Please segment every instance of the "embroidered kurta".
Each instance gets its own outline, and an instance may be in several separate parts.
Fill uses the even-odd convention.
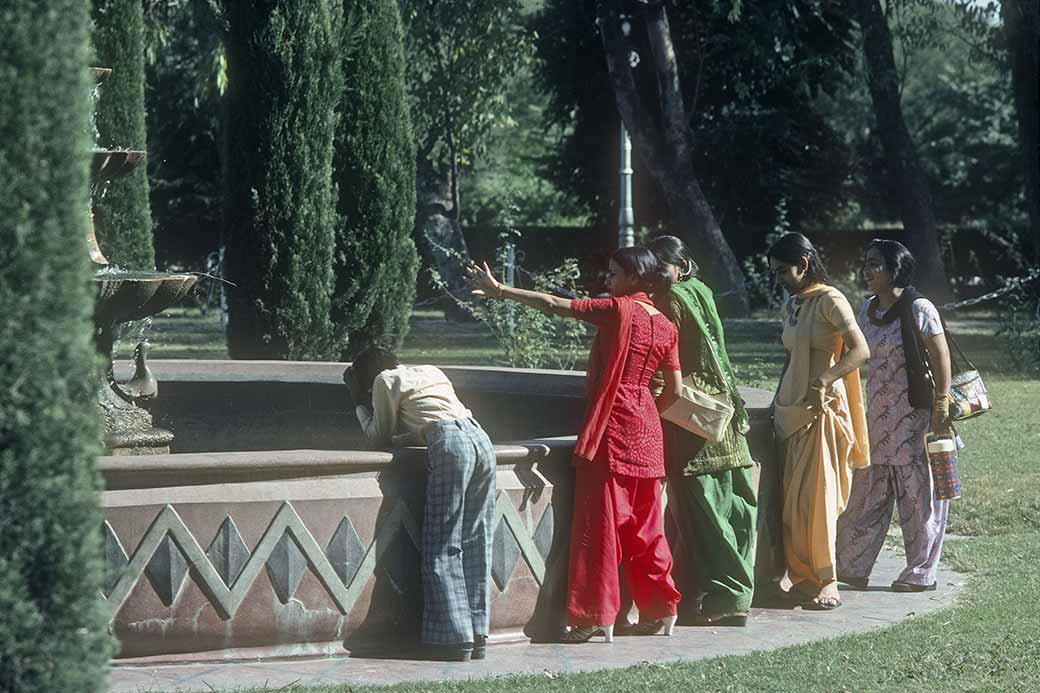
[[[839,575],[848,578],[868,578],[884,542],[894,507],[898,509],[907,564],[897,580],[925,587],[935,582],[946,528],[949,501],[934,499],[932,479],[924,442],[930,423],[930,410],[910,406],[905,354],[900,320],[880,325],[871,319],[869,300],[860,309],[859,322],[871,352],[867,385],[867,414],[872,466],[854,473],[848,506],[838,521],[837,562]],[[936,306],[920,297],[910,306],[916,328],[925,337],[944,333]]]
[[[859,312],[859,323],[870,348],[871,355],[868,365],[867,392],[867,415],[872,464],[886,465],[927,464],[923,440],[930,424],[930,409],[914,409],[909,403],[905,353],[899,319],[886,324],[876,324],[869,319],[868,313],[870,301],[866,301]],[[911,308],[917,328],[924,337],[942,334],[943,328],[938,312],[931,302],[924,298],[914,301]]]
[[[567,599],[568,622],[574,626],[613,624],[621,607],[618,566],[625,570],[634,601],[644,621],[675,614],[680,597],[671,576],[672,556],[663,530],[661,477],[665,474],[661,422],[648,383],[655,370],[678,371],[677,331],[663,314],[651,314],[630,296],[619,298],[574,300],[571,305],[574,316],[595,324],[599,329],[595,348],[612,349],[611,353],[590,355],[590,408],[578,447],[596,451],[591,459],[576,453],[574,511],[572,516]],[[603,391],[617,385],[606,409]],[[602,438],[597,441],[588,433],[592,427],[599,431],[602,423]],[[649,304],[648,296],[638,293],[637,298]],[[619,333],[619,326],[628,324],[628,332]]]
[[[671,322],[660,313],[651,316],[644,308],[636,307],[632,313],[632,324],[628,347],[616,397],[610,412],[603,443],[606,447],[606,454],[598,453],[597,458],[605,459],[611,471],[621,475],[645,478],[663,477],[665,473],[661,423],[654,399],[648,387],[650,379],[656,370],[668,371],[679,370],[678,334]],[[596,325],[601,329],[611,329],[617,318],[619,298],[604,299],[583,299],[572,301],[572,311],[576,317]],[[595,378],[598,374],[590,373],[589,378]]]

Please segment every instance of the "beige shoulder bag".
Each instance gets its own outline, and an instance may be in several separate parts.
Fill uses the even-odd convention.
[[[692,376],[686,376],[682,382],[678,399],[661,414],[662,418],[682,428],[711,442],[721,441],[736,409],[728,396],[710,395],[694,387]],[[724,384],[726,379],[723,375],[713,350],[709,347],[714,370]]]

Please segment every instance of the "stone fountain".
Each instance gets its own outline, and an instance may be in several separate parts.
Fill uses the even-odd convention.
[[[136,349],[136,370],[133,378],[126,384],[117,383],[113,369],[114,336],[119,325],[153,316],[182,300],[198,280],[194,274],[177,273],[125,271],[111,266],[99,247],[95,234],[92,209],[89,213],[88,240],[89,255],[95,266],[96,301],[94,315],[96,347],[103,360],[105,379],[98,396],[104,424],[104,443],[112,455],[168,453],[174,436],[170,431],[155,427],[147,407],[157,396],[157,382],[150,374],[147,363],[147,342],[141,342]],[[96,190],[129,173],[145,159],[144,151],[115,149],[94,149],[92,161],[92,189]],[[112,71],[107,68],[92,68],[96,81],[99,85]]]

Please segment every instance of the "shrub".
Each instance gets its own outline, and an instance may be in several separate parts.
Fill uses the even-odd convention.
[[[94,31],[93,36],[97,65],[112,68],[112,72],[102,85],[96,106],[97,147],[146,149],[144,81],[143,8],[140,0],[93,0]],[[113,264],[127,268],[151,270],[155,265],[152,224],[146,166],[142,164],[125,177],[110,182],[95,202],[96,230],[103,251]]]
[[[338,187],[338,210],[341,216],[337,234],[335,266],[336,279],[332,313],[339,353],[344,358],[373,343],[395,350],[405,337],[415,295],[415,283],[418,261],[412,233],[415,222],[416,151],[407,98],[401,19],[396,0],[357,0],[347,3],[349,13],[343,64],[345,85],[336,140],[335,176]]]
[[[0,83],[4,84],[0,107],[0,393],[0,606],[0,691],[99,691],[103,686],[111,642],[106,630],[108,612],[101,599],[101,516],[96,505],[100,484],[95,465],[100,431],[94,399],[94,351],[91,342],[92,292],[86,243],[90,95],[89,6],[85,0],[53,0],[42,7],[38,0],[5,0],[0,15]]]
[[[228,293],[228,348],[232,358],[306,359],[328,357],[332,351],[332,327],[329,317],[333,280],[333,255],[335,228],[332,165],[335,112],[342,92],[342,74],[339,60],[342,17],[339,3],[328,0],[226,0],[224,8],[228,29],[226,44],[228,86],[225,95],[225,204],[226,278],[235,285]]]
[[[510,301],[487,299],[471,303],[448,292],[446,285],[432,269],[434,285],[452,299],[460,307],[489,328],[502,349],[504,363],[510,367],[525,368],[545,368],[569,370],[584,367],[589,345],[588,339],[589,331],[585,323],[569,318],[550,315],[530,307]],[[576,298],[584,296],[579,287],[581,275],[578,260],[566,257],[558,267],[542,272],[528,273],[517,267],[514,274],[524,276],[526,285],[533,290]],[[506,268],[510,261],[510,246],[515,247],[520,235],[514,230],[501,233],[494,271],[501,279],[506,276]]]
[[[1010,362],[1021,372],[1035,374],[1040,371],[1040,268],[1034,268],[1023,276],[1007,280],[1006,285],[1000,291],[1005,292],[1005,297],[998,305],[997,315],[999,324],[996,334],[1002,341]]]

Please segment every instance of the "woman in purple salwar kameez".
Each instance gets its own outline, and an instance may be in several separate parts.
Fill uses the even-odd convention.
[[[872,466],[855,470],[848,505],[837,521],[837,579],[852,587],[865,588],[887,533],[894,505],[898,508],[908,566],[892,584],[893,591],[912,592],[934,589],[946,526],[949,501],[934,499],[931,472],[924,441],[927,432],[948,430],[950,359],[941,319],[934,305],[909,286],[915,260],[905,247],[894,241],[873,240],[867,247],[862,275],[874,295],[865,302],[857,318],[870,349],[867,388],[867,416]]]

